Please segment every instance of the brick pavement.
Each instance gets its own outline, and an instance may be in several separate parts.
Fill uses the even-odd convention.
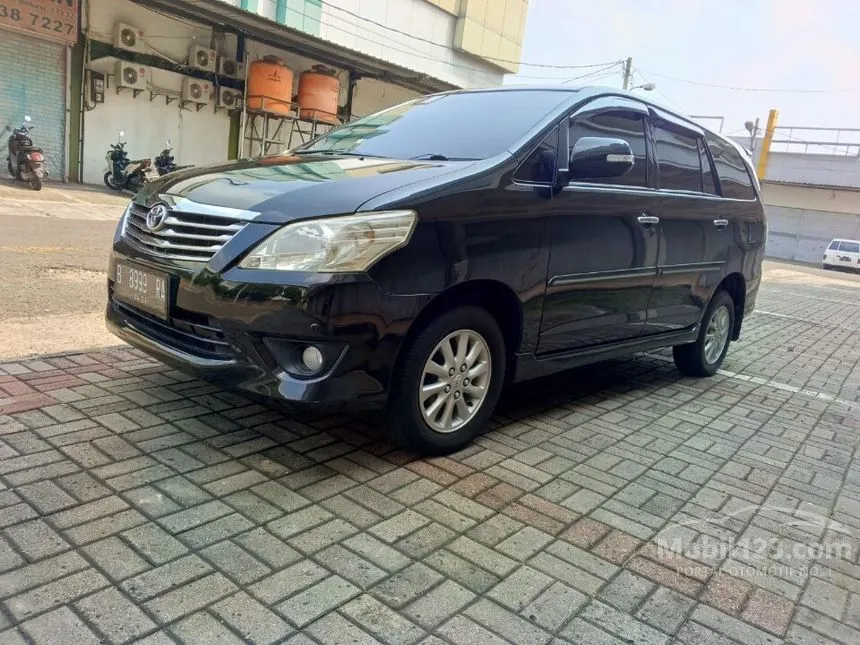
[[[681,379],[664,352],[603,364],[514,389],[493,421],[493,431],[451,458],[415,459],[385,443],[369,417],[299,415],[288,417],[154,363],[134,350],[116,350],[0,365],[0,643],[373,643],[425,645],[663,643],[819,644],[860,642],[860,466],[856,455],[860,428],[860,302],[854,289],[767,284],[740,343],[733,346],[722,374],[706,380]]]

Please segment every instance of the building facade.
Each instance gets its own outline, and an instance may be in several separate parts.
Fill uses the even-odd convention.
[[[288,118],[244,110],[245,79],[241,70],[270,55],[294,73],[293,102],[302,72],[322,68],[338,79],[337,119],[344,122],[433,91],[500,85],[505,74],[518,70],[528,0],[0,0],[0,55],[6,66],[0,77],[0,113],[9,125],[17,125],[27,113],[35,122],[34,141],[45,149],[52,177],[100,184],[106,169],[105,155],[111,144],[124,139],[131,158],[156,156],[170,140],[178,164],[208,164],[239,156],[263,154],[294,145],[320,132],[317,123],[308,124],[296,114]],[[34,6],[40,20],[27,17]],[[27,20],[5,19],[15,14]]]

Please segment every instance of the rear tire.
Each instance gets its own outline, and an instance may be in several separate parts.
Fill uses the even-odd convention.
[[[7,170],[9,175],[16,179],[18,178],[12,165],[11,160],[10,158],[7,158]]]
[[[673,355],[676,366],[684,375],[699,377],[713,376],[721,366],[729,347],[735,319],[734,301],[726,291],[720,290],[712,298],[703,317],[698,338],[694,343],[673,346]]]
[[[43,186],[43,182],[42,177],[34,174],[29,181],[29,185],[32,190],[37,191],[41,191]]]
[[[454,452],[469,444],[483,429],[495,409],[503,386],[506,368],[506,350],[504,338],[496,321],[486,310],[473,306],[464,306],[446,312],[428,324],[410,343],[394,375],[385,415],[387,428],[393,440],[403,447],[425,455],[439,455]]]

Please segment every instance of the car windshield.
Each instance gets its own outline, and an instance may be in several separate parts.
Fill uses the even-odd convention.
[[[402,159],[453,160],[485,159],[504,152],[543,118],[572,95],[568,92],[545,90],[506,90],[435,95],[414,100],[350,123],[296,149],[297,153],[319,152],[373,156]]]

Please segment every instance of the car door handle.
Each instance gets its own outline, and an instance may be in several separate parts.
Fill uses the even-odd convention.
[[[660,220],[659,217],[645,214],[641,214],[637,219],[640,224],[644,226],[649,226],[659,224]]]
[[[726,227],[729,223],[730,222],[726,219],[716,219],[712,222],[716,227],[721,229]]]

